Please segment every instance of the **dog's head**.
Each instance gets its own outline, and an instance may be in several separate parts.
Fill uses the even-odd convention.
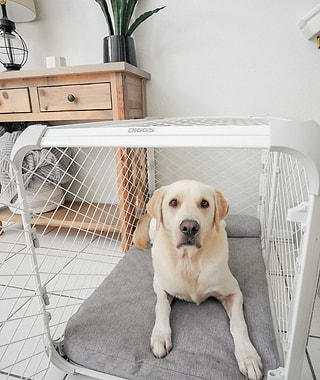
[[[214,230],[219,231],[220,223],[228,213],[229,207],[222,193],[207,185],[194,181],[179,181],[167,186],[162,187],[154,193],[147,206],[147,211],[157,222],[157,230],[161,227],[165,229],[177,249],[183,248],[196,249],[200,249],[203,245],[205,238]]]

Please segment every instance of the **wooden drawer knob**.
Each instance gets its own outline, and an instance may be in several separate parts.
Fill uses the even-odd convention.
[[[68,101],[72,103],[73,102],[75,102],[76,98],[73,94],[69,94],[67,97]]]

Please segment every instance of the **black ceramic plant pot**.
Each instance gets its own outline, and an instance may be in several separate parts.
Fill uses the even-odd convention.
[[[104,63],[117,62],[127,62],[135,66],[137,66],[136,54],[135,49],[135,43],[133,37],[127,37],[120,35],[115,35],[111,36],[104,37]]]
[[[134,37],[128,36],[130,37],[126,37],[126,56],[127,60],[126,61],[130,64],[137,66],[136,52],[135,47],[135,42],[133,38]]]
[[[117,62],[123,62],[127,61],[126,56],[126,40],[125,36],[119,35],[114,35],[112,36],[108,36],[104,38],[104,63]]]

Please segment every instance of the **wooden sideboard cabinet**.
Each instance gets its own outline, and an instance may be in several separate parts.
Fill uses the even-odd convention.
[[[150,74],[126,63],[111,63],[38,70],[0,73],[0,122],[35,122],[60,124],[74,122],[88,122],[92,121],[138,119],[146,117],[145,81],[150,79]],[[113,210],[119,214],[116,219],[120,221],[114,226],[104,226],[106,231],[111,228],[121,234],[122,247],[125,252],[130,248],[134,221],[132,217],[132,200],[128,196],[132,191],[130,181],[125,180],[126,176],[135,175],[145,178],[146,166],[141,158],[136,158],[141,160],[140,173],[131,173],[127,163],[132,159],[133,150],[120,147],[117,152],[118,162],[118,181],[119,207],[103,205],[103,209]],[[70,221],[66,212],[62,207],[52,220],[52,226],[70,227]],[[0,223],[9,219],[19,221],[21,216],[11,214],[8,209],[0,211]],[[89,229],[96,230],[100,228],[91,222]],[[75,214],[80,205],[76,203],[72,206]],[[77,219],[77,225],[86,225],[85,221]],[[37,224],[44,223],[44,219],[36,217]],[[145,189],[146,185],[141,183],[141,188]]]
[[[150,74],[126,63],[114,63],[109,64],[101,64],[29,71],[9,72],[0,73],[0,122],[32,121],[41,122],[86,121],[101,120],[114,120],[142,118],[146,116],[145,99],[145,81],[150,79]]]

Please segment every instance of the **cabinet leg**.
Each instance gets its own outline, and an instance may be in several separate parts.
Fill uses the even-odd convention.
[[[148,201],[149,195],[148,177],[147,156],[147,152],[146,148],[136,149],[136,157],[135,161],[136,163],[134,172],[134,176],[136,192],[136,205],[140,213],[139,218],[145,211],[146,205]]]
[[[117,153],[118,161],[117,166],[118,170],[118,192],[119,196],[120,218],[120,231],[123,251],[126,252],[130,249],[132,242],[132,236],[136,220],[135,211],[135,199],[133,179],[133,167],[134,163],[133,159],[134,153],[133,149],[123,148],[118,148]]]

